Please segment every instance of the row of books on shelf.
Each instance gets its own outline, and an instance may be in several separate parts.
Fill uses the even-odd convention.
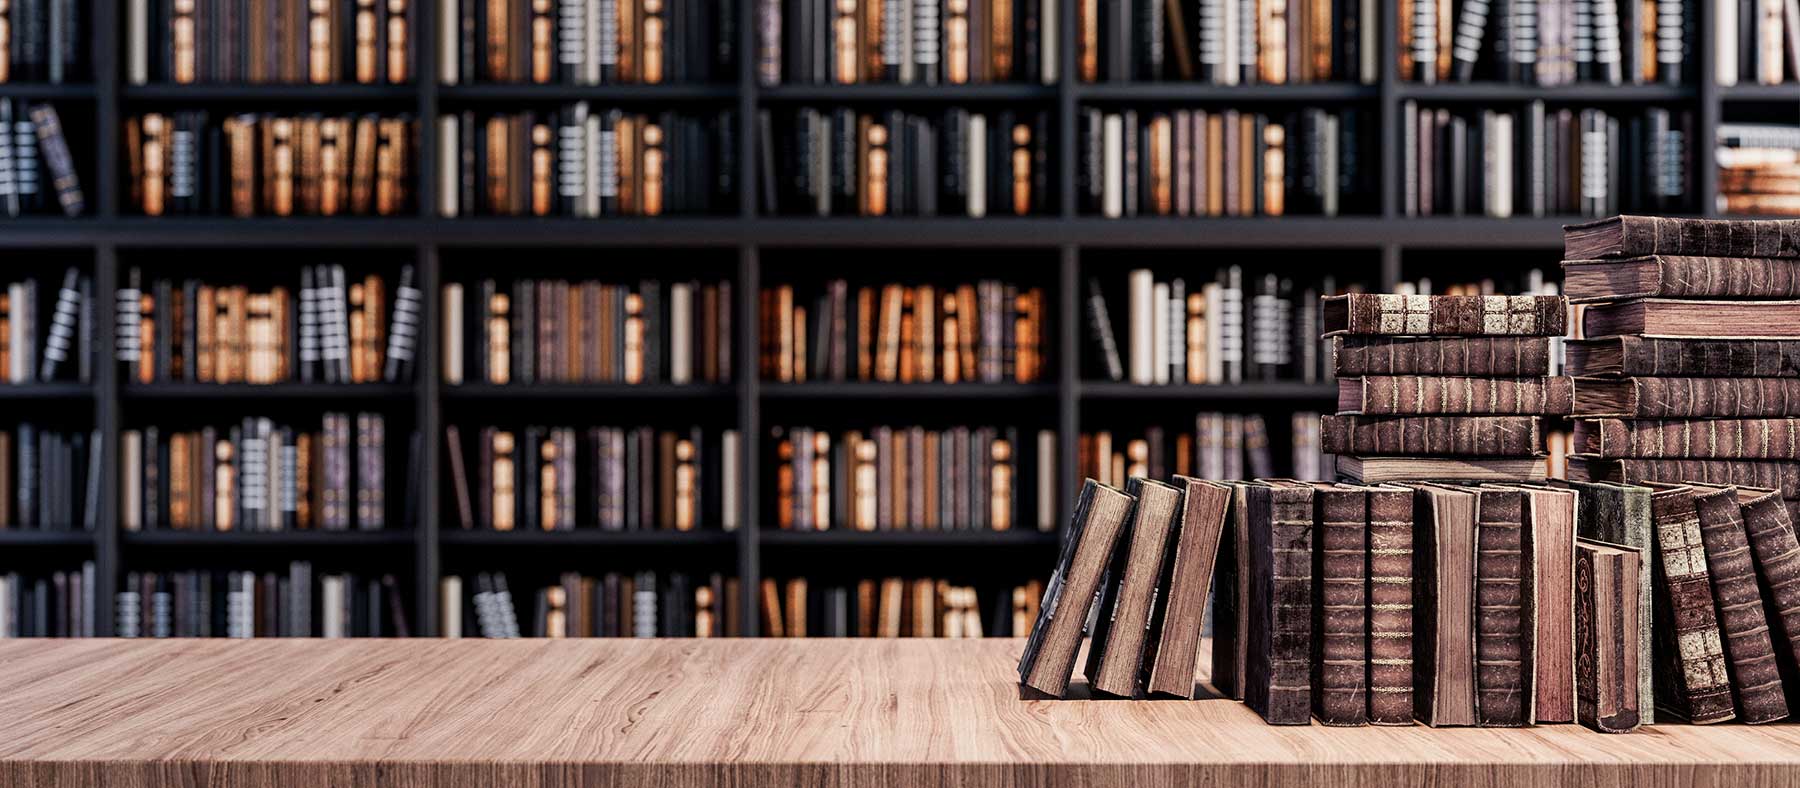
[[[136,114],[124,122],[128,204],[142,215],[323,216],[398,216],[412,211],[417,153],[417,128],[412,116],[369,113],[337,115],[253,113],[217,115],[201,110]]]
[[[1714,155],[1719,168],[1717,209],[1728,214],[1774,214],[1800,215],[1800,124],[1778,124],[1722,123],[1718,128]],[[1795,21],[1796,35],[1800,35],[1800,21]]]
[[[1800,82],[1800,13],[1783,2],[1771,0],[1718,0],[1711,5],[1715,35],[1715,76],[1718,84],[1729,87],[1740,83],[1770,85]]]
[[[778,427],[771,430],[769,454],[775,482],[774,525],[781,530],[921,531],[926,530],[997,531],[1032,528],[1046,531],[1054,528],[1055,499],[1050,494],[1055,481],[1056,441],[1053,431],[1039,430],[1030,448],[1021,443],[1020,431],[1014,427],[960,426],[942,429],[878,426],[867,430],[847,430],[834,437],[831,431],[804,427]]]
[[[965,215],[971,217],[1040,214],[1050,212],[1049,122],[1047,113],[1004,109],[988,112],[952,107],[929,115],[893,110],[874,114],[843,107],[824,109],[805,107],[779,114],[763,109],[758,116],[758,167],[762,209],[768,214],[889,216]]]
[[[408,83],[413,80],[415,4],[425,0],[126,0],[124,4],[125,68],[128,83],[249,83],[253,84]]]
[[[756,0],[756,69],[761,85],[887,83],[910,84],[962,84],[1008,82],[1054,83],[1057,79],[1059,7],[1051,0]]]
[[[609,571],[596,576],[573,572],[561,573],[556,583],[540,587],[523,598],[515,597],[505,572],[479,572],[466,583],[462,575],[450,575],[440,579],[440,628],[442,637],[521,638],[572,638],[741,637],[739,579],[714,572],[708,575],[646,570],[642,571]]]
[[[1342,82],[1374,83],[1377,79],[1378,3],[1371,0],[1102,0],[1075,0],[1078,77],[1083,81],[1196,81],[1219,85]]]
[[[1316,339],[1319,296],[1336,292],[1335,278],[1327,276],[1319,286],[1298,288],[1292,280],[1272,274],[1261,276],[1247,289],[1241,266],[1233,265],[1219,271],[1214,281],[1195,281],[1191,287],[1182,276],[1160,281],[1151,269],[1135,269],[1127,273],[1123,315],[1127,320],[1123,353],[1106,293],[1097,277],[1087,279],[1086,313],[1090,342],[1098,363],[1092,365],[1103,379],[1138,384],[1233,384],[1248,381],[1290,380],[1311,383],[1329,378],[1331,365]]]
[[[651,531],[735,530],[738,525],[740,434],[737,430],[659,430],[651,428],[532,426],[517,430],[484,426],[465,439],[461,427],[450,425],[445,434],[457,521],[463,529],[568,531],[595,527],[609,531]]]
[[[1309,108],[1278,115],[1231,109],[1109,112],[1085,107],[1081,116],[1077,178],[1078,208],[1082,213],[1112,218],[1146,216],[1276,216],[1294,214],[1335,216],[1341,213],[1366,212],[1378,190],[1375,133],[1365,111]]]
[[[80,216],[86,209],[85,199],[59,114],[50,103],[28,103],[0,95],[0,217],[15,218],[24,215],[62,214],[68,216]]]
[[[0,574],[0,639],[55,637],[93,637],[97,635],[98,607],[97,569],[94,561],[86,561],[77,569],[22,574],[17,571]]]
[[[1690,208],[1687,195],[1701,165],[1693,156],[1694,120],[1691,113],[1651,106],[1631,115],[1598,109],[1545,109],[1542,101],[1530,101],[1522,111],[1459,112],[1446,108],[1421,107],[1409,100],[1402,105],[1403,210],[1407,216],[1484,215],[1493,217],[1567,215],[1599,217],[1629,211],[1669,211]]]
[[[120,436],[120,517],[123,530],[249,531],[262,532],[302,529],[333,531],[384,529],[389,525],[386,418],[383,414],[326,412],[312,429],[265,418],[247,418],[238,424],[179,430],[151,426],[123,431]],[[408,472],[404,478],[409,487],[401,502],[411,511],[416,473]],[[409,463],[417,461],[418,447],[413,445],[406,456]]]
[[[137,267],[130,268],[117,295],[115,353],[124,380],[140,383],[176,382],[268,384],[290,382],[359,384],[408,382],[413,378],[422,305],[413,265],[403,265],[389,295],[389,278],[372,272],[350,280],[342,264],[301,265],[296,288],[278,284],[261,290],[240,284],[207,284],[203,279],[148,277]]]
[[[984,590],[939,579],[891,577],[857,579],[853,584],[794,577],[782,580],[763,578],[758,597],[762,635],[770,637],[948,638],[1021,637],[1037,617],[1043,586],[1039,580]]]
[[[9,384],[45,383],[70,380],[86,383],[92,381],[93,337],[93,281],[72,266],[66,270],[51,302],[52,293],[33,276],[6,284],[0,295],[0,379]],[[46,320],[44,311],[46,305],[50,309]]]
[[[651,114],[591,108],[588,102],[577,102],[550,110],[478,115],[473,111],[441,115],[437,125],[440,216],[565,216],[582,217],[720,213],[736,206],[737,152],[734,113],[724,112],[701,115],[668,111]]]
[[[1696,11],[1687,0],[1461,0],[1401,0],[1398,7],[1399,47],[1397,53],[1401,77],[1421,83],[1484,80],[1550,86],[1584,83],[1615,85],[1683,82]]]
[[[1274,474],[1276,467],[1267,418],[1262,414],[1202,412],[1195,416],[1192,429],[1170,429],[1154,425],[1138,430],[1101,430],[1080,434],[1077,445],[1077,467],[1079,475],[1117,486],[1135,476],[1195,475],[1210,478],[1240,478]],[[1300,410],[1291,414],[1290,466],[1297,477],[1320,478],[1331,474],[1331,466],[1320,437],[1318,412]]]
[[[721,82],[737,73],[737,0],[439,0],[439,80],[446,84],[483,82],[586,85]]]
[[[448,384],[620,383],[725,384],[733,381],[733,288],[729,280],[670,282],[643,279],[634,286],[589,280],[517,279],[508,287],[489,278],[476,285],[446,284],[443,288],[443,381]]]
[[[311,561],[291,561],[285,572],[194,570],[128,572],[115,596],[114,636],[124,638],[152,638],[369,637],[404,638],[411,634],[406,598],[391,574],[372,576],[347,572],[315,574]]]
[[[101,460],[99,433],[62,430],[23,422],[0,432],[0,530],[74,531],[95,529],[98,518]]]
[[[9,0],[0,6],[0,83],[25,82],[68,83],[87,77],[91,60],[89,31],[93,9],[85,0]]]
[[[1031,383],[1045,378],[1045,298],[1041,288],[1020,286],[992,279],[953,285],[917,285],[889,284],[851,288],[845,279],[826,281],[822,292],[808,305],[791,284],[762,289],[760,353],[762,379],[790,383],[814,381]]]

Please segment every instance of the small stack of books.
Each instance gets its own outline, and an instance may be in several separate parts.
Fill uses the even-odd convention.
[[[1800,215],[1800,124],[1781,124],[1723,123],[1717,130],[1715,157],[1719,168],[1717,210],[1727,214]]]
[[[1365,482],[1421,479],[1502,481],[1543,480],[1548,475],[1543,449],[1544,417],[1568,414],[1572,390],[1569,378],[1548,375],[1551,338],[1564,333],[1568,308],[1562,296],[1452,296],[1352,294],[1323,299],[1322,326],[1333,342],[1339,385],[1338,415],[1321,419],[1321,442],[1325,452],[1338,455],[1338,475]]]
[[[763,634],[772,637],[912,637],[967,638],[1023,636],[1037,617],[1044,586],[1036,579],[1017,586],[1004,586],[985,591],[969,585],[958,585],[941,578],[864,578],[851,583],[811,583],[802,576],[779,582],[771,577],[762,580],[759,597]]]
[[[629,572],[609,571],[597,577],[568,571],[535,592],[526,625],[522,624],[505,572],[478,572],[473,578],[473,588],[467,588],[461,575],[447,575],[440,580],[440,636],[448,638],[475,637],[491,638],[740,637],[740,592],[737,578],[712,572],[696,584],[688,573],[645,571]]]
[[[123,638],[219,637],[232,638],[273,637],[410,637],[405,597],[393,575],[361,576],[347,572],[316,575],[309,561],[292,561],[284,572],[186,570],[129,572],[115,597],[115,636]]]

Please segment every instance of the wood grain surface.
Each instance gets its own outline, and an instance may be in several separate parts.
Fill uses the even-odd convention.
[[[1019,701],[1013,671],[1020,640],[316,641],[89,641],[0,642],[0,786],[534,786],[889,786],[1205,785],[1688,786],[1800,785],[1800,726],[1663,725],[1612,737],[1568,725],[1515,729],[1269,727],[1233,701]]]

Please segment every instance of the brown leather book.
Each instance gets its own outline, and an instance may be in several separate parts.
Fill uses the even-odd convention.
[[[1160,592],[1147,634],[1142,683],[1147,694],[1184,698],[1194,697],[1198,650],[1207,599],[1211,592],[1214,562],[1219,553],[1219,544],[1232,487],[1177,475],[1173,482],[1182,491],[1181,506],[1170,537],[1159,584]]]
[[[1014,215],[1023,216],[1030,214],[1033,200],[1032,187],[1033,175],[1032,171],[1033,153],[1031,125],[1020,123],[1014,125],[1011,131],[1011,167],[1012,177],[1011,190],[1013,211]]]
[[[1285,212],[1286,131],[1282,125],[1272,123],[1265,126],[1261,146],[1262,169],[1264,181],[1262,186],[1263,202],[1261,213],[1270,216],[1282,216]]]
[[[1633,639],[1642,613],[1632,597],[1641,569],[1641,553],[1635,548],[1582,539],[1577,542],[1575,615],[1578,715],[1581,724],[1602,732],[1621,733],[1636,729],[1640,723],[1641,699],[1635,679],[1641,668]]]
[[[1099,12],[1100,0],[1077,0],[1077,68],[1080,81],[1088,83],[1098,82],[1099,78]]]
[[[785,637],[787,631],[784,625],[781,599],[776,580],[772,578],[762,578],[760,585],[760,607],[763,614],[761,634],[765,637]]]
[[[1248,644],[1245,671],[1245,702],[1271,725],[1309,725],[1312,705],[1310,666],[1312,654],[1312,536],[1314,488],[1310,484],[1285,480],[1270,480],[1249,486],[1246,493],[1249,528]]]
[[[641,214],[647,216],[659,216],[664,212],[667,156],[664,147],[663,131],[659,125],[646,123],[643,128]]]
[[[1539,417],[1528,416],[1424,416],[1378,417],[1347,415],[1320,416],[1320,438],[1323,451],[1334,454],[1421,456],[1533,457],[1542,454],[1543,444]]]
[[[170,33],[172,52],[172,80],[178,84],[192,84],[198,80],[199,49],[196,13],[197,0],[172,0],[170,8]]]
[[[1393,336],[1560,336],[1566,332],[1567,300],[1560,296],[1493,296],[1413,295],[1355,293],[1321,298],[1322,328],[1327,334]]]
[[[1643,550],[1650,549],[1654,538],[1652,534],[1651,489],[1639,486],[1606,482],[1584,482],[1572,480],[1564,483],[1578,494],[1578,535],[1585,538],[1625,545]],[[1653,635],[1649,629],[1651,619],[1640,615],[1639,656],[1636,662],[1642,672],[1639,678],[1638,697],[1654,698],[1653,665]],[[1640,574],[1639,607],[1647,612],[1653,605],[1649,574]],[[1639,710],[1641,721],[1647,725],[1655,722],[1654,703],[1645,703]]]
[[[554,201],[555,157],[552,148],[554,140],[549,124],[538,123],[531,128],[530,167],[530,211],[532,216],[548,216],[552,210]]]
[[[557,41],[555,40],[554,7],[552,0],[530,0],[530,41],[529,45],[530,61],[530,79],[533,83],[544,84],[554,79]]]
[[[1169,535],[1181,504],[1181,490],[1154,480],[1133,477],[1125,485],[1125,494],[1138,498],[1129,516],[1119,551],[1112,551],[1112,565],[1096,603],[1100,607],[1087,653],[1087,681],[1094,691],[1130,699],[1143,694],[1140,673],[1150,617],[1158,593],[1157,579],[1161,579]]]
[[[1562,262],[1566,292],[1573,304],[1647,298],[1793,299],[1800,296],[1800,260],[1789,258],[1707,257],[1667,255],[1650,256],[1611,260],[1566,260]]]
[[[1564,227],[1564,259],[1573,260],[1660,255],[1712,257],[1800,258],[1800,219],[1768,220],[1728,220],[1624,215]]]
[[[890,177],[889,130],[885,125],[873,122],[865,115],[860,122],[861,164],[860,192],[862,207],[861,214],[867,216],[886,216],[889,210],[887,199],[889,190],[888,182]]]
[[[1653,491],[1651,503],[1658,563],[1651,568],[1655,577],[1653,607],[1655,647],[1654,703],[1658,713],[1699,724],[1727,721],[1735,717],[1728,661],[1724,651],[1711,581],[1709,577],[1694,489],[1686,485],[1645,482]]]
[[[1574,379],[1574,413],[1581,416],[1607,416],[1629,418],[1723,417],[1727,418],[1800,416],[1800,378],[1743,378],[1657,377],[1607,378],[1583,377]]]
[[[387,0],[388,11],[386,37],[386,63],[387,81],[394,84],[406,83],[411,80],[408,53],[410,48],[408,0]]]
[[[514,433],[507,431],[495,431],[490,435],[491,469],[490,473],[491,487],[489,498],[491,502],[490,521],[491,527],[497,531],[513,531],[516,521],[516,470]]]
[[[1800,692],[1800,543],[1797,539],[1789,508],[1776,490],[1739,486],[1738,490],[1741,513],[1762,586],[1764,603],[1787,695],[1793,696]]]
[[[351,165],[350,209],[353,214],[364,215],[371,213],[375,199],[377,128],[376,119],[372,116],[362,116],[354,123],[354,141]]]
[[[1527,722],[1573,722],[1575,718],[1572,639],[1573,545],[1575,539],[1576,495],[1568,490],[1539,485],[1507,484],[1486,486],[1515,489],[1522,495],[1522,634],[1527,648],[1526,671],[1531,697],[1526,698]]]
[[[974,0],[944,0],[944,11],[943,28],[945,82],[949,84],[964,84],[971,81],[976,44],[971,26],[971,15]],[[1082,63],[1086,63],[1085,54]]]
[[[1149,138],[1147,151],[1149,180],[1148,189],[1149,203],[1148,212],[1160,216],[1170,215],[1174,211],[1172,146],[1172,122],[1166,114],[1157,113],[1148,120],[1147,128]]]
[[[1414,600],[1413,489],[1387,484],[1368,487],[1367,576],[1368,669],[1367,674],[1369,722],[1376,725],[1413,725]]]
[[[1756,460],[1636,459],[1607,459],[1572,456],[1569,461],[1569,478],[1573,481],[1643,482],[1648,480],[1675,479],[1711,484],[1729,484],[1780,489],[1787,499],[1800,498],[1800,462]]]
[[[618,189],[619,212],[624,215],[641,215],[640,180],[641,159],[640,154],[640,136],[643,124],[635,117],[627,115],[619,118],[615,124],[615,138],[617,143]],[[622,31],[620,56],[622,61],[625,54]],[[628,3],[620,3],[622,10]]]
[[[643,0],[617,0],[616,7],[617,54],[616,71],[620,83],[635,83],[641,81],[639,65],[640,61],[640,23],[638,11]]]
[[[1485,726],[1521,726],[1531,723],[1535,670],[1531,634],[1525,627],[1526,615],[1524,590],[1527,561],[1524,551],[1524,495],[1517,489],[1486,487],[1477,490],[1476,625],[1476,709],[1478,724]]]
[[[1043,602],[1026,643],[1019,665],[1021,692],[1024,697],[1059,698],[1066,690],[1095,593],[1100,587],[1135,499],[1126,493],[1091,480],[1086,480],[1075,504],[1055,570],[1048,580]]]
[[[1586,376],[1734,377],[1800,377],[1800,340],[1778,340],[1690,339],[1626,336],[1565,342],[1567,371],[1572,375]]]
[[[856,583],[856,637],[869,638],[876,636],[876,584],[874,580],[865,578]]]
[[[1778,659],[1757,576],[1748,530],[1743,518],[1738,490],[1731,486],[1693,485],[1704,547],[1727,656],[1732,666],[1731,679],[1739,719],[1753,725],[1788,718],[1790,707],[1784,693]]]
[[[1213,684],[1224,697],[1240,700],[1244,698],[1249,641],[1249,591],[1251,582],[1248,490],[1250,482],[1226,482],[1231,488],[1216,568],[1211,676]]]
[[[1477,725],[1476,625],[1477,495],[1471,489],[1428,484],[1413,485],[1416,529],[1414,546],[1416,561],[1414,656],[1415,718],[1432,727]]]
[[[1549,337],[1373,337],[1339,336],[1331,338],[1331,352],[1336,376],[1343,377],[1386,375],[1464,375],[1490,377],[1545,377],[1549,371]]]
[[[1334,726],[1368,725],[1368,554],[1368,487],[1314,482],[1311,566],[1312,590],[1312,713],[1321,723]]]
[[[511,71],[509,39],[510,0],[486,0],[486,63],[488,71],[487,79],[504,82]],[[359,17],[359,35],[357,59],[359,82],[363,72],[363,44],[360,33],[361,26]]]
[[[643,21],[642,50],[640,61],[641,82],[648,84],[658,84],[663,82],[668,48],[669,26],[664,11],[665,0],[642,0]]]
[[[1602,458],[1763,459],[1800,459],[1800,418],[1762,418],[1758,419],[1656,419],[1646,420],[1604,419],[1582,419],[1575,422],[1573,446],[1576,452]]]
[[[1012,80],[1016,61],[1015,50],[1015,0],[988,0],[987,12],[988,16],[986,27],[988,34],[987,47],[991,64],[987,75],[989,80],[1002,82]],[[1054,6],[1048,12],[1058,12]],[[1021,3],[1030,0],[1016,0]]]
[[[792,638],[803,638],[808,636],[808,629],[807,579],[798,577],[788,580],[785,587],[783,615],[787,629],[786,636]]]
[[[1416,375],[1386,376],[1371,375],[1366,377],[1338,379],[1338,414],[1381,415],[1567,415],[1572,411],[1573,381],[1567,377],[1513,378],[1445,377]]]
[[[1589,305],[1581,312],[1580,331],[1584,337],[1601,337],[1615,335],[1651,335],[1674,338],[1776,339],[1800,337],[1800,300],[1764,301],[1695,300],[1650,298]]]

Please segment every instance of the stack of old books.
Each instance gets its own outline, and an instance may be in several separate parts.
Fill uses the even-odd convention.
[[[1352,294],[1322,299],[1322,327],[1333,343],[1339,386],[1338,414],[1322,419],[1321,442],[1324,452],[1337,455],[1338,476],[1367,483],[1406,480],[1513,481],[1546,479],[1544,416],[1568,415],[1572,396],[1568,378],[1549,375],[1551,338],[1565,333],[1567,304],[1561,296],[1444,296],[1383,294]]]
[[[1655,608],[1653,631],[1641,634],[1643,654],[1656,651],[1656,710],[1702,723],[1735,718],[1751,723],[1782,719],[1800,694],[1800,565],[1794,522],[1800,491],[1800,276],[1800,220],[1736,221],[1625,216],[1568,228],[1565,234],[1565,288],[1580,310],[1577,339],[1568,343],[1568,366],[1573,375],[1575,425],[1569,483],[1583,495],[1582,532],[1657,552],[1656,580],[1642,578],[1642,600]]]

